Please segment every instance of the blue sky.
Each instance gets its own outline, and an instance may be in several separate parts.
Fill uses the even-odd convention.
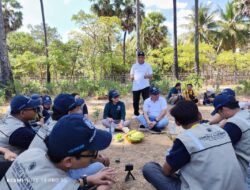
[[[44,0],[45,13],[46,21],[49,25],[57,28],[64,41],[67,41],[68,37],[68,33],[72,30],[78,28],[71,20],[72,15],[77,13],[81,9],[87,12],[91,11],[90,10],[90,2],[87,0]],[[35,25],[41,23],[42,18],[41,15],[40,4],[40,0],[19,0],[23,7],[23,26],[20,30],[24,31],[28,31],[27,26],[29,24]],[[158,11],[163,13],[167,19],[165,23],[168,27],[170,34],[172,34],[173,26],[172,0],[140,0],[144,3],[146,12],[147,13],[154,11]],[[177,0],[177,9],[178,25],[186,23],[186,19],[184,17],[190,14],[191,10],[194,5],[194,0]],[[221,6],[219,7],[224,8],[228,0],[200,0],[200,2],[205,3],[212,3],[214,7]],[[178,34],[182,34],[185,30],[179,27]]]

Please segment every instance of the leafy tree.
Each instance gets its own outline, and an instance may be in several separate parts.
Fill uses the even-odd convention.
[[[167,35],[167,27],[164,25],[163,24],[166,19],[161,13],[157,12],[152,12],[147,15],[143,21],[142,28],[142,36],[144,47],[146,47],[147,49],[148,45],[151,49],[154,49],[159,48],[161,44],[165,41],[166,43]]]
[[[21,10],[22,8],[21,4],[16,0],[2,0],[2,7],[3,13],[4,27],[6,35],[10,32],[14,31],[21,27],[22,25],[22,19],[23,19]]]
[[[239,14],[237,14],[236,7],[235,7],[233,2],[228,2],[225,10],[224,12],[221,8],[220,12],[221,20],[217,23],[219,23],[219,27],[218,31],[219,35],[216,37],[218,37],[219,45],[217,49],[217,52],[221,51],[222,49],[227,50],[231,50],[236,53],[236,47],[241,47],[245,45],[249,42],[250,33],[249,32],[249,20],[245,20],[243,16]]]
[[[28,25],[28,29],[29,29],[31,34],[34,38],[37,41],[43,43],[44,41],[44,35],[43,26],[41,23],[40,25],[36,25],[32,26],[33,25]],[[52,41],[56,40],[60,40],[61,38],[61,37],[56,28],[54,27],[50,27],[50,26],[46,24],[47,35],[48,39],[48,43],[49,45]]]
[[[200,44],[204,42],[209,44],[213,44],[214,42],[214,36],[216,35],[218,27],[217,23],[215,19],[218,13],[218,10],[212,10],[211,6],[213,5],[211,4],[206,4],[200,3],[199,7],[198,8],[198,31]],[[187,33],[183,35],[184,41],[189,43],[194,42],[194,38],[195,20],[195,10],[193,7],[193,12],[185,18],[188,20],[188,24],[184,24],[181,26],[189,31]]]

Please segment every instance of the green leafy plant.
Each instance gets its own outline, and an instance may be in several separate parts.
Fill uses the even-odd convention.
[[[236,92],[239,94],[250,95],[250,81],[244,80],[240,80],[242,81],[239,81],[240,86],[237,86],[236,88]]]

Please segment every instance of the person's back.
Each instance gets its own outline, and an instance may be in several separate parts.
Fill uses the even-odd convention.
[[[247,169],[249,165],[250,161],[250,110],[242,110],[238,112],[232,117],[227,120],[227,123],[232,123],[236,125],[240,128],[242,134],[240,139],[234,146],[236,154],[243,169],[245,176],[247,175]]]
[[[202,116],[198,109],[197,105],[191,101],[180,101],[171,109],[170,113],[174,118],[177,125],[181,125],[185,130],[184,132],[177,136],[170,151],[167,152],[165,164],[161,167],[155,163],[149,163],[144,166],[143,171],[144,177],[159,190],[171,189],[172,190],[234,190],[239,189],[244,190],[245,188],[244,176],[237,159],[229,136],[226,131],[217,126],[208,125],[201,122]],[[180,177],[174,175],[174,172],[179,172]]]
[[[182,182],[181,189],[194,190],[211,190],[209,189],[218,190],[227,190],[244,189],[243,176],[241,171],[232,146],[230,138],[224,130],[217,126],[213,126],[206,124],[200,124],[193,128],[187,130],[183,133],[176,137],[183,143],[190,155],[190,162],[180,169],[181,179]]]
[[[25,151],[14,161],[9,169],[0,183],[1,190],[7,190],[11,189],[16,190],[29,190],[27,189],[39,190],[43,189],[50,190],[54,189],[69,190],[77,190],[80,184],[75,180],[72,179],[62,170],[56,167],[53,163],[49,161],[45,151],[39,148],[33,148]]]

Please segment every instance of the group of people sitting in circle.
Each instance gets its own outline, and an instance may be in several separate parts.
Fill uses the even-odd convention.
[[[108,148],[112,141],[112,135],[109,131],[96,128],[89,118],[86,102],[76,93],[69,94],[61,93],[55,97],[53,104],[50,96],[34,94],[29,97],[20,95],[16,96],[11,100],[9,109],[0,126],[0,180],[0,190],[6,190],[13,189],[17,190],[30,189],[38,190],[43,189],[51,189],[56,190],[60,189],[71,190],[86,189],[109,190],[116,181],[114,169],[110,168],[110,159],[98,152]],[[154,132],[160,132],[168,125],[169,121],[167,117],[167,103],[174,105],[170,110],[170,114],[174,119],[176,124],[183,127],[185,131],[177,136],[171,149],[167,151],[163,167],[155,162],[146,163],[142,170],[144,178],[157,189],[162,190],[170,189],[175,190],[211,190],[244,190],[246,186],[247,169],[250,162],[250,116],[249,105],[241,108],[235,97],[235,92],[231,89],[225,89],[211,100],[212,91],[208,91],[207,100],[214,105],[213,120],[205,121],[197,106],[198,99],[192,88],[191,84],[187,84],[187,90],[181,93],[181,84],[177,83],[170,91],[167,98],[161,96],[160,89],[154,86],[149,88],[149,97],[143,102],[143,114],[134,117],[139,123],[138,130],[150,130]],[[104,127],[121,131],[125,133],[129,132],[130,121],[126,119],[126,112],[125,103],[119,100],[120,95],[117,90],[109,90],[108,95],[108,101],[105,105],[101,122]]]

